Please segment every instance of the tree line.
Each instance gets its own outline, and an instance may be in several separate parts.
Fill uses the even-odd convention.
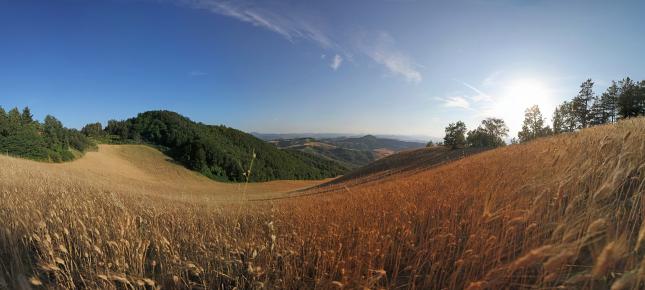
[[[645,80],[636,82],[628,77],[617,82],[612,81],[610,86],[600,95],[596,95],[593,90],[594,82],[589,78],[581,84],[579,92],[572,100],[563,102],[555,109],[553,117],[553,133],[570,132],[591,126],[617,122],[617,120],[640,116],[645,116]]]
[[[595,94],[593,87],[595,83],[590,79],[585,80],[581,85],[578,94],[570,100],[564,102],[556,107],[554,111],[551,125],[548,125],[537,104],[526,109],[522,128],[517,137],[512,139],[510,143],[523,143],[537,138],[565,132],[571,132],[592,126],[613,123],[621,119],[641,116],[645,116],[645,81],[636,82],[628,77],[617,82],[613,80],[607,90],[599,95]],[[495,118],[489,118],[482,121],[481,125],[474,130],[468,131],[464,122],[460,121],[449,124],[445,129],[445,136],[443,140],[443,145],[453,148],[474,147],[496,147],[506,145],[504,138],[508,136],[508,129],[503,120]],[[431,141],[428,145],[433,145]]]
[[[27,106],[21,111],[17,108],[6,111],[0,106],[0,153],[15,156],[42,161],[59,162],[71,160],[75,158],[74,150],[83,152],[94,146],[93,142],[78,130],[65,128],[60,121],[51,115],[47,115],[42,123],[34,119],[30,110]]]

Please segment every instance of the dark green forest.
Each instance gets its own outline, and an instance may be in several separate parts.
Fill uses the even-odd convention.
[[[110,120],[103,131],[98,124],[88,124],[82,131],[95,138],[106,138],[105,135],[112,136],[111,141],[121,143],[144,143],[157,146],[168,155],[187,167],[213,179],[224,181],[246,181],[248,171],[253,159],[253,166],[248,180],[253,182],[283,179],[319,179],[337,176],[348,170],[336,162],[294,150],[281,150],[247,133],[221,125],[217,126],[194,122],[188,118],[170,111],[151,111],[140,113],[137,117],[122,121]]]
[[[78,130],[65,128],[59,120],[52,116],[47,115],[42,123],[34,119],[28,107],[25,107],[21,112],[18,108],[14,108],[7,112],[0,106],[0,153],[8,155],[21,157],[40,161],[59,162],[73,160],[76,156],[73,151],[84,152],[88,149],[94,147],[93,142]]]

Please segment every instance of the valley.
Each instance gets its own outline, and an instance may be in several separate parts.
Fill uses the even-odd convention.
[[[403,162],[390,175],[385,175],[377,162],[361,176],[363,183],[350,176],[326,185],[318,181],[284,181],[248,184],[247,196],[240,196],[241,184],[218,183],[173,163],[157,150],[142,145],[104,145],[71,163],[49,164],[0,156],[0,219],[4,221],[4,230],[0,234],[0,288],[15,288],[27,285],[57,288],[264,288],[334,288],[383,287],[475,289],[496,288],[506,285],[534,285],[584,288],[637,282],[630,275],[642,270],[640,254],[642,225],[640,197],[645,189],[645,119],[639,118],[481,152],[464,152],[430,148],[381,159],[395,169],[398,160],[421,159],[438,160],[436,164]]]

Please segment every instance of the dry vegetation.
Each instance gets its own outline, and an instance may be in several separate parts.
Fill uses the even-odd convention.
[[[356,185],[349,183],[314,189],[325,193],[272,201],[226,202],[209,200],[207,191],[200,191],[191,198],[188,192],[206,185],[181,186],[139,178],[135,169],[93,170],[78,164],[48,165],[7,158],[0,159],[0,288],[40,287],[57,288],[265,288],[406,288],[429,289],[567,288],[628,289],[642,287],[645,276],[645,206],[641,198],[645,190],[645,119],[641,118],[494,150],[422,171],[406,171]],[[142,176],[150,176],[151,167],[138,164]],[[184,193],[181,199],[172,198],[175,191]]]

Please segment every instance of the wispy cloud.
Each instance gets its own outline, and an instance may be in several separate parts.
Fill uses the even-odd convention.
[[[343,59],[340,55],[336,54],[332,60],[330,66],[334,71],[338,69],[341,65],[343,61]]]
[[[495,71],[489,75],[482,81],[482,85],[485,87],[489,87],[494,85],[498,83],[499,79],[499,78],[503,72],[504,71]]]
[[[445,107],[454,108],[470,109],[470,105],[469,101],[465,98],[461,96],[454,96],[450,97],[442,98],[437,98],[442,101]]]
[[[413,62],[411,58],[399,50],[395,48],[395,41],[387,32],[380,32],[374,40],[371,39],[363,40],[359,46],[364,53],[376,62],[383,65],[393,74],[402,76],[408,81],[417,83],[422,81],[422,75],[417,69],[418,65]]]
[[[189,74],[190,76],[195,77],[203,76],[207,75],[207,73],[202,71],[196,70],[192,70],[194,71],[190,71]]]
[[[473,93],[464,93],[460,92],[456,95],[440,98],[434,98],[442,102],[444,107],[465,109],[476,112],[482,114],[485,110],[481,109],[486,107],[493,101],[493,97],[482,91],[476,87],[469,84],[460,80],[454,79],[472,92]]]
[[[491,101],[492,97],[475,87],[465,82],[461,82],[462,84],[476,93],[476,94],[469,97],[472,101],[476,102],[487,101]]]
[[[396,47],[394,39],[387,32],[369,33],[358,41],[359,45],[353,45],[348,43],[356,43],[355,39],[346,40],[343,45],[324,28],[323,21],[314,21],[315,17],[300,11],[294,11],[292,7],[273,1],[261,1],[239,0],[235,1],[223,0],[159,0],[173,2],[196,9],[201,9],[220,15],[226,16],[262,28],[280,35],[293,44],[299,40],[310,41],[326,51],[331,51],[335,54],[329,66],[336,71],[345,60],[353,62],[353,55],[358,54],[366,56],[376,63],[385,67],[389,73],[402,77],[409,82],[417,83],[422,81],[422,75],[417,68],[421,66],[414,62],[412,58]],[[325,59],[324,53],[320,58]]]
[[[207,10],[220,15],[227,16],[276,33],[282,36],[291,42],[301,39],[311,41],[323,48],[327,49],[336,47],[336,44],[319,26],[312,23],[304,16],[298,13],[289,13],[288,7],[271,6],[266,2],[253,2],[245,0],[232,1],[214,0],[177,0],[178,3],[194,8]],[[266,3],[262,6],[258,3]]]

